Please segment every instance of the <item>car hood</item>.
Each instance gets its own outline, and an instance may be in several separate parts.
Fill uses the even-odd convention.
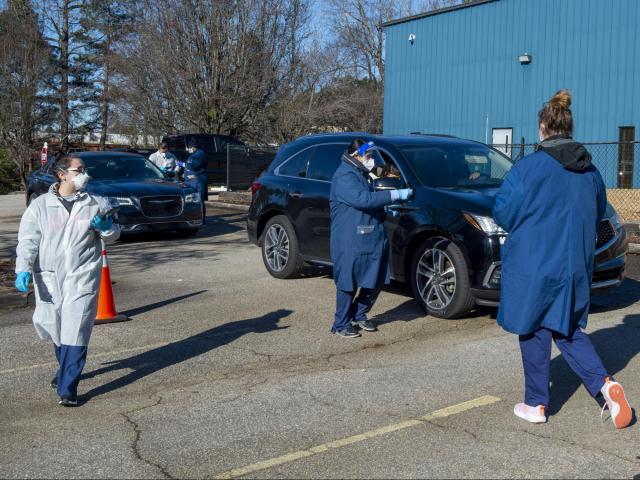
[[[160,179],[141,179],[139,180],[109,180],[101,181],[93,180],[88,184],[87,189],[89,192],[104,196],[137,197],[163,195],[183,195],[195,191],[183,183],[178,183],[171,181]]]
[[[452,208],[463,210],[485,215],[490,215],[495,202],[495,196],[500,188],[492,187],[473,189],[466,187],[451,187],[443,188],[431,189],[433,196],[443,203],[441,204],[450,206]]]

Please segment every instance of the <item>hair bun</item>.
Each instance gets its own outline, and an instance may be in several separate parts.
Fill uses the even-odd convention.
[[[549,104],[554,107],[557,107],[568,110],[571,105],[571,98],[572,100],[571,94],[568,90],[564,89],[560,90],[550,99]]]

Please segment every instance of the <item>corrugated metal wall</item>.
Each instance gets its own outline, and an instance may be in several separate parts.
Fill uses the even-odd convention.
[[[618,141],[619,126],[636,126],[636,140],[640,132],[640,0],[499,0],[388,26],[386,30],[386,66],[384,110],[384,133],[403,134],[415,131],[450,134],[485,142],[488,116],[488,142],[493,128],[511,127],[517,142],[523,137],[528,144],[537,141],[537,112],[548,98],[560,88],[572,90],[576,138],[585,141]],[[517,57],[526,52],[533,56],[530,65],[521,65]],[[640,168],[636,168],[636,183],[640,182]],[[413,46],[408,40],[410,34],[416,35]]]

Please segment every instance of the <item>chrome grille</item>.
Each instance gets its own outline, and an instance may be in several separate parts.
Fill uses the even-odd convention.
[[[154,196],[152,197],[141,197],[140,202],[141,210],[146,217],[155,218],[162,218],[178,216],[182,213],[182,196]]]
[[[615,231],[612,226],[610,221],[608,220],[601,220],[598,226],[597,239],[596,248],[599,249],[610,241],[616,236]]]

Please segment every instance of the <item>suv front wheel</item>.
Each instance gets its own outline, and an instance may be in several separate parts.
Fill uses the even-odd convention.
[[[304,263],[299,253],[298,241],[293,226],[286,216],[279,215],[270,219],[266,224],[262,238],[262,257],[266,268],[271,275],[280,279],[296,278],[301,272],[304,266]]]
[[[471,310],[475,304],[475,300],[471,293],[468,270],[464,256],[459,247],[449,239],[442,237],[434,237],[423,242],[414,255],[411,272],[411,283],[414,296],[425,309],[429,315],[446,319],[455,318],[464,314]]]

